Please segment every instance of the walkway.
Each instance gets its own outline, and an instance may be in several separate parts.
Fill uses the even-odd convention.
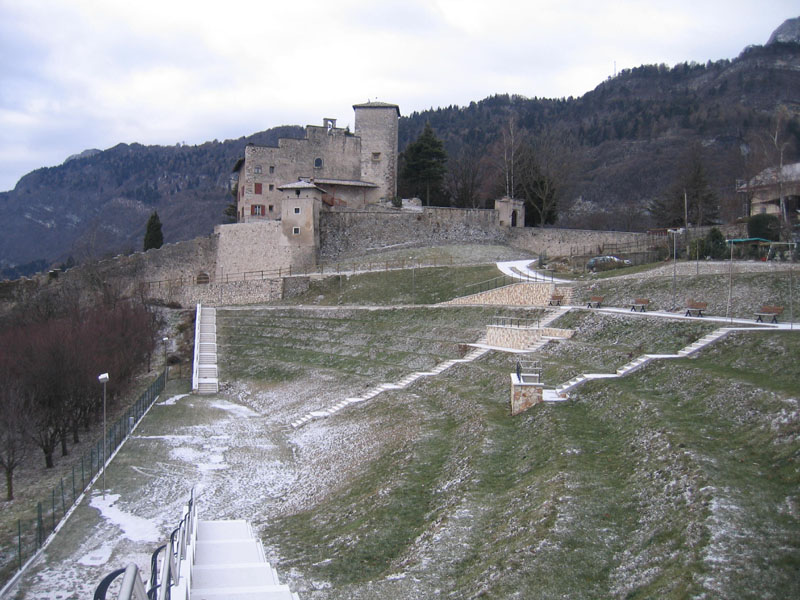
[[[216,326],[216,309],[211,307],[203,307],[198,304],[196,318],[197,322],[196,329],[197,341],[195,345],[195,354],[197,362],[195,366],[196,379],[193,383],[193,388],[200,394],[217,394],[219,389],[217,361]]]
[[[556,278],[550,275],[531,269],[530,265],[536,262],[536,260],[526,259],[522,260],[496,262],[498,269],[506,275],[524,281],[530,281],[565,284],[572,283],[573,281]]]

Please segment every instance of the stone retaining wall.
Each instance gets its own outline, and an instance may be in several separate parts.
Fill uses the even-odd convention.
[[[487,328],[487,345],[499,348],[506,348],[518,350],[523,350],[530,347],[543,337],[554,337],[568,339],[575,333],[571,330],[547,327],[542,328],[532,327],[514,327],[499,325],[489,325]]]
[[[154,294],[150,297],[160,299],[166,302],[177,302],[183,306],[190,306],[199,302],[207,306],[221,306],[263,303],[278,300],[300,294],[308,289],[310,278],[306,276],[292,277],[222,283],[212,283],[201,285],[188,285],[177,287],[171,290],[165,289],[163,294]]]
[[[524,383],[520,382],[515,374],[511,374],[511,396],[510,401],[511,415],[513,416],[523,412],[532,406],[543,401],[543,384],[539,383]]]
[[[526,282],[508,285],[491,290],[457,298],[443,304],[480,304],[518,306],[547,306],[552,295],[560,295],[564,296],[563,304],[570,304],[572,299],[572,286],[557,285],[550,283],[538,283]]]

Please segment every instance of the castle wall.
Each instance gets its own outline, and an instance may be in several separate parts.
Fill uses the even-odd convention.
[[[562,229],[548,228],[515,228],[510,231],[509,243],[512,247],[530,252],[538,255],[544,253],[550,258],[558,256],[569,256],[573,254],[604,254],[603,246],[610,244],[634,244],[638,241],[642,243],[646,242],[648,234],[644,233]]]
[[[320,260],[334,260],[394,246],[406,246],[437,245],[453,243],[504,243],[508,234],[507,228],[498,228],[496,211],[490,210],[429,207],[419,212],[342,210],[324,211],[320,214]]]
[[[284,227],[291,228],[292,224],[279,221],[265,221],[258,223],[244,223],[215,226],[215,232],[219,237],[215,281],[223,281],[226,276],[240,278],[242,273],[271,272],[286,269],[291,265],[302,265],[315,264],[315,251],[313,235],[298,235],[296,240],[292,239],[291,232],[287,237]]]

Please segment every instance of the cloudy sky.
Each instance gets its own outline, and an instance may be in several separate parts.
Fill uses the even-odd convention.
[[[466,104],[500,92],[543,97],[581,96],[618,70],[650,63],[702,62],[737,56],[746,45],[762,44],[785,19],[800,16],[798,0],[617,0],[226,0],[0,0],[0,190],[12,189],[20,177],[37,167],[58,165],[68,156],[88,148],[106,149],[121,142],[152,144],[198,143],[239,137],[282,124],[318,124],[324,116],[352,126],[352,104],[376,99],[398,103],[403,114],[432,107]]]

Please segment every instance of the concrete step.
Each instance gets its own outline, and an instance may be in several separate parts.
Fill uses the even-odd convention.
[[[198,520],[197,525],[197,537],[198,541],[229,539],[236,539],[253,538],[253,532],[247,520]]]
[[[226,590],[206,589],[192,589],[191,594],[192,600],[198,599],[203,600],[293,600],[295,597],[286,585],[280,585],[278,586],[244,587],[230,588]]]
[[[197,392],[200,394],[217,394],[219,390],[218,388],[218,384],[214,383],[215,384],[209,383],[198,383],[198,388]]]
[[[218,373],[216,365],[203,365],[198,367],[198,376],[201,378],[218,378]]]
[[[194,565],[231,565],[264,562],[264,556],[260,545],[252,539],[235,539],[231,540],[198,542],[195,551]]]
[[[195,566],[192,570],[192,589],[206,589],[233,588],[246,582],[247,586],[275,586],[280,584],[274,571],[268,563],[254,563],[250,564]]]

